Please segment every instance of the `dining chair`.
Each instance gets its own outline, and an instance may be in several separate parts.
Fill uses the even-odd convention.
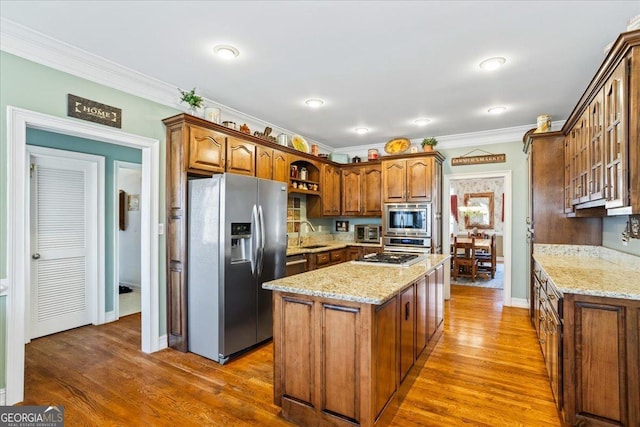
[[[476,257],[476,252],[475,239],[473,236],[470,243],[466,243],[460,242],[459,244],[457,237],[454,237],[453,270],[453,277],[455,281],[459,276],[470,277],[474,283],[475,281],[478,270],[478,260]],[[462,253],[457,249],[463,249]]]
[[[485,272],[490,274],[491,278],[495,278],[497,253],[496,255],[496,235],[495,233],[490,236],[490,251],[478,251],[476,254],[476,258],[478,261],[478,272]]]

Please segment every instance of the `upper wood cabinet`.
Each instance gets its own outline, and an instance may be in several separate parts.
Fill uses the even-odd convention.
[[[432,177],[434,166],[434,157],[417,157],[417,158],[386,160],[382,160],[383,200],[386,203],[425,202],[431,201],[432,193]]]
[[[189,172],[199,174],[208,174],[224,172],[225,164],[226,142],[226,135],[194,125],[187,125],[184,131],[188,140],[187,163],[187,168]]]
[[[627,138],[627,127],[629,119],[626,107],[632,104],[627,101],[628,62],[622,61],[605,84],[603,91],[604,105],[604,149],[605,164],[606,208],[616,208],[626,206],[629,197],[628,186],[629,175],[628,170],[629,166],[627,154],[627,148],[635,149],[636,154],[634,158],[636,166],[638,166],[637,147],[639,139],[635,138],[635,144],[629,147],[630,139]],[[636,75],[636,92],[634,121],[638,124],[638,110],[640,84]],[[638,194],[638,167],[632,173],[635,177],[635,194]],[[636,74],[640,71],[640,66],[635,59]],[[640,57],[637,53],[640,47],[636,47],[636,56]],[[638,138],[638,129],[634,133]]]
[[[342,168],[342,193],[341,195],[342,205],[341,213],[345,216],[380,216],[382,211],[381,195],[382,181],[381,164],[366,165],[350,166]]]
[[[363,182],[361,170],[360,168],[350,168],[342,170],[342,195],[341,199],[342,203],[341,215],[354,216],[359,216],[362,212],[362,206]]]
[[[255,176],[264,179],[270,179],[287,183],[289,182],[289,163],[287,154],[279,150],[261,146],[256,146],[256,165]]]
[[[598,216],[640,213],[640,144],[636,143],[640,140],[640,103],[640,29],[620,35],[563,127],[562,131],[565,135],[565,197],[564,210],[568,215],[587,216]]]
[[[226,172],[251,176],[256,176],[256,161],[255,152],[256,148],[254,144],[232,137],[228,137],[226,146],[227,150],[227,159]]]
[[[340,216],[340,190],[341,172],[338,166],[327,164],[322,164],[321,185],[321,190],[322,198],[321,202],[322,206],[322,216]]]

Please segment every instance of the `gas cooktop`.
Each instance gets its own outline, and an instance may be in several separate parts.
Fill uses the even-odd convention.
[[[390,252],[383,252],[381,253],[375,253],[367,255],[352,262],[359,264],[365,264],[381,266],[408,267],[426,259],[426,255],[412,253]]]

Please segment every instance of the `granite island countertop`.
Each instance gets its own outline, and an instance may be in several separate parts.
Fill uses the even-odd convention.
[[[616,298],[640,300],[640,257],[627,258],[626,263],[613,262],[614,260],[592,254],[586,256],[583,254],[534,253],[533,257],[562,294],[577,294]]]
[[[425,261],[417,263],[409,267],[396,267],[358,264],[351,262],[347,262],[263,283],[262,288],[283,292],[336,299],[378,305],[382,304],[417,279],[433,269],[439,264],[450,258],[450,254],[430,254]]]

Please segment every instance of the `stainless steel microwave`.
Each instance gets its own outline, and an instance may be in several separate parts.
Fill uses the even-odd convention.
[[[413,204],[407,203],[405,204],[385,204],[384,208],[383,227],[385,237],[399,236],[402,237],[431,237],[431,204],[427,203]]]
[[[372,243],[381,244],[381,225],[370,224],[368,225],[355,225],[355,234],[354,238],[355,242],[362,243]]]

